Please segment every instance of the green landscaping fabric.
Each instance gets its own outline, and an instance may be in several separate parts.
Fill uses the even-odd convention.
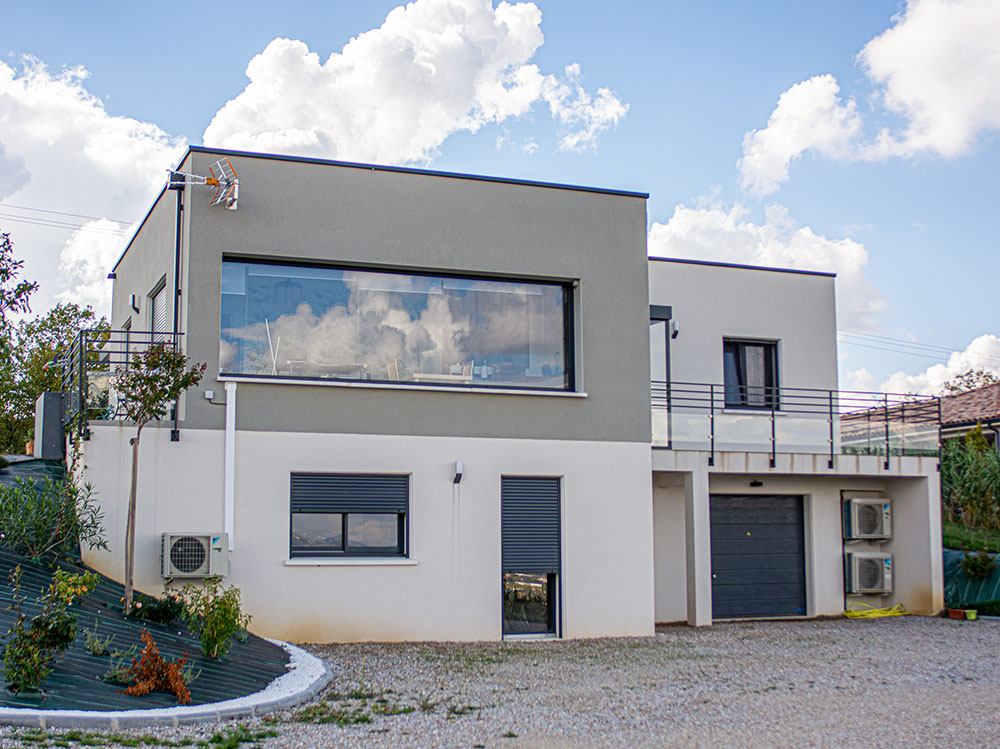
[[[144,628],[149,630],[164,657],[174,659],[185,653],[201,673],[190,686],[192,705],[236,698],[261,690],[272,680],[285,673],[289,657],[285,650],[256,636],[249,636],[246,642],[235,641],[225,659],[213,660],[202,656],[200,643],[183,624],[176,622],[171,627],[123,618],[121,611],[123,586],[103,576],[92,594],[74,603],[69,610],[78,616],[76,639],[65,653],[57,658],[53,672],[37,692],[22,692],[16,695],[6,689],[0,663],[0,706],[48,709],[112,710],[157,708],[177,704],[173,694],[158,692],[139,697],[120,694],[121,686],[101,679],[110,666],[110,656],[94,656],[85,648],[86,632],[93,632],[96,623],[98,636],[115,635],[111,650],[125,650],[134,645],[141,652],[140,632]],[[5,609],[13,601],[9,575],[19,563],[22,570],[22,594],[29,598],[23,609],[30,618],[41,610],[36,600],[50,583],[53,568],[35,564],[0,544],[0,638],[6,633],[15,619],[14,612]],[[84,571],[82,566],[65,563],[59,566],[72,572]]]
[[[0,485],[12,485],[18,477],[23,480],[34,479],[44,480],[45,477],[60,479],[64,477],[65,468],[61,461],[26,458],[14,456],[8,458],[12,463],[6,470],[0,470]]]
[[[1000,600],[1000,566],[987,578],[975,580],[970,578],[958,568],[963,559],[965,552],[960,550],[944,549],[943,553],[945,590],[945,600],[949,605],[956,604],[975,604],[990,601]],[[996,561],[1000,555],[991,555]]]

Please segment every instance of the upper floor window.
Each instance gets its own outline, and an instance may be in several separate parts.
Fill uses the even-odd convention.
[[[724,339],[724,387],[726,407],[772,409],[778,408],[777,343],[767,341]]]
[[[429,275],[225,260],[222,269],[220,372],[229,374],[410,383],[433,386],[474,386],[568,390],[574,386],[571,359],[571,289],[568,284]]]

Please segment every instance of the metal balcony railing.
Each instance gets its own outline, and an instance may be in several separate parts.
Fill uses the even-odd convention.
[[[113,385],[119,373],[129,370],[133,358],[155,344],[162,344],[175,349],[179,346],[181,334],[163,332],[120,330],[111,331],[98,329],[81,331],[69,348],[56,360],[62,369],[62,386],[65,397],[65,421],[74,425],[79,436],[86,436],[88,422],[92,420],[115,420],[124,418],[124,402]]]
[[[831,469],[838,454],[885,456],[884,467],[888,469],[890,455],[940,456],[940,400],[932,397],[868,392],[779,387],[739,386],[704,383],[652,381],[651,386],[651,409],[654,447],[708,451],[711,466],[717,451],[768,452],[772,468],[779,453],[825,454]]]

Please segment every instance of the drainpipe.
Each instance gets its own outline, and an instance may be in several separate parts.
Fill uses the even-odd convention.
[[[228,537],[229,551],[233,550],[235,483],[235,444],[237,383],[233,382],[225,382],[226,400],[225,441],[224,454],[224,530]]]
[[[183,181],[175,185],[172,179],[170,189],[176,191],[175,251],[174,263],[173,328],[173,342],[176,350],[178,344],[180,297],[181,293],[180,286],[181,242],[184,203],[183,205],[184,185]],[[170,436],[171,441],[179,441],[180,437],[179,422],[179,407],[175,402],[173,424]]]

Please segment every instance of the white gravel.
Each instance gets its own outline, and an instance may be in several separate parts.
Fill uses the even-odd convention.
[[[429,747],[812,746],[1000,745],[997,717],[1000,703],[1000,619],[964,622],[935,618],[901,617],[875,620],[731,623],[700,629],[670,626],[653,637],[558,642],[362,644],[306,646],[326,660],[334,674],[324,705],[311,703],[316,713],[372,721],[319,724],[301,722],[300,708],[274,715],[269,725],[257,720],[246,723],[251,730],[273,729],[280,734],[263,742],[266,747]],[[220,727],[208,725],[144,731],[165,739],[206,739]],[[11,729],[0,729],[0,748],[25,745]]]

